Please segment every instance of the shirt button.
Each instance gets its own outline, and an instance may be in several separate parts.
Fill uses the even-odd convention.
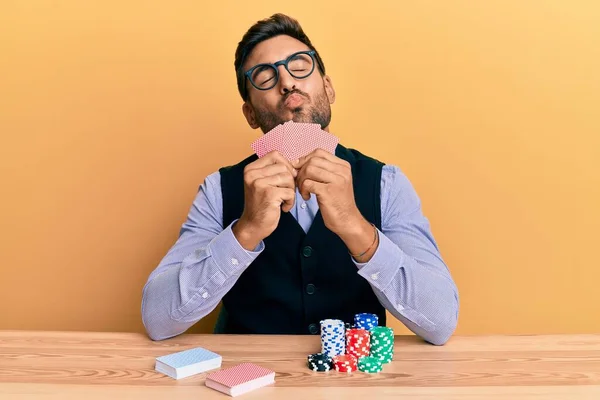
[[[303,256],[308,258],[309,257],[312,255],[313,249],[309,246],[305,246],[303,250]]]
[[[379,273],[375,273],[371,275],[371,279],[373,280],[377,280],[379,275]]]
[[[307,205],[304,201],[301,205],[302,210],[303,209],[306,209]]]
[[[317,325],[313,323],[314,324],[310,324],[308,328],[310,333],[313,334],[317,334],[319,330],[318,326]]]
[[[237,259],[235,258],[233,258],[232,257],[231,262],[233,265],[238,265],[239,263]]]
[[[206,299],[208,297],[208,293],[206,292],[205,291],[202,295],[202,298]]]
[[[315,285],[311,284],[308,284],[306,287],[306,293],[310,295],[314,294],[316,290],[316,289]]]

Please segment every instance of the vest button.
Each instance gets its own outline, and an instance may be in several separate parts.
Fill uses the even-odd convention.
[[[317,334],[319,330],[317,324],[312,323],[314,324],[310,324],[308,328],[310,333],[313,334]]]
[[[308,284],[306,287],[306,293],[310,295],[314,294],[316,290],[316,289],[315,285],[311,284]]]
[[[303,256],[308,258],[309,257],[311,256],[313,251],[312,247],[308,246],[307,246],[303,248],[303,253],[302,251]]]

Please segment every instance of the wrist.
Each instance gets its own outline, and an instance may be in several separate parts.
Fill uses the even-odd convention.
[[[243,220],[244,219],[239,219],[232,227],[232,232],[238,242],[245,250],[249,251],[253,251],[261,243],[262,238],[257,237],[255,231],[250,224]]]
[[[368,221],[359,213],[358,215],[350,218],[348,218],[346,225],[343,231],[337,234],[347,245],[351,243],[355,243],[364,241],[364,238],[367,237],[373,238],[373,228],[370,222]],[[367,246],[372,243],[369,240]]]
[[[372,241],[368,248],[360,253],[354,255],[350,250],[349,253],[356,263],[365,263],[369,262],[374,255],[377,250],[379,246],[379,233],[375,225],[372,225]]]
[[[339,235],[348,249],[349,254],[353,257],[356,262],[363,263],[371,259],[375,252],[378,246],[378,233],[376,227],[361,216],[361,218],[351,223],[348,228],[343,234]]]

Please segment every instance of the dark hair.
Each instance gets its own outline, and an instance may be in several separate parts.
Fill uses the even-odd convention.
[[[315,51],[315,57],[321,74],[325,74],[325,67],[319,54],[302,28],[298,21],[284,14],[278,13],[270,17],[257,22],[245,33],[242,39],[238,44],[235,54],[234,66],[236,71],[238,90],[243,100],[246,101],[248,96],[246,88],[246,78],[244,74],[243,65],[255,46],[261,42],[279,35],[287,35],[296,39],[308,46],[310,49]]]

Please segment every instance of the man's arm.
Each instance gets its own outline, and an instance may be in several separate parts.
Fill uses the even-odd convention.
[[[378,231],[379,245],[368,262],[360,263],[354,260],[359,269],[358,273],[369,282],[382,305],[413,332],[432,344],[439,345],[445,344],[456,329],[459,306],[458,290],[441,256],[431,232],[428,220],[422,213],[420,200],[408,179],[397,167],[385,165],[382,172],[381,191],[382,231]]]
[[[149,337],[154,340],[161,340],[181,334],[194,324],[207,315],[217,306],[222,298],[233,286],[241,274],[254,260],[264,248],[262,241],[254,251],[247,251],[238,242],[231,229],[236,221],[224,229],[222,225],[223,216],[220,174],[216,172],[206,178],[194,201],[186,221],[183,225],[178,239],[157,267],[151,274],[143,289],[142,306],[142,319]]]

